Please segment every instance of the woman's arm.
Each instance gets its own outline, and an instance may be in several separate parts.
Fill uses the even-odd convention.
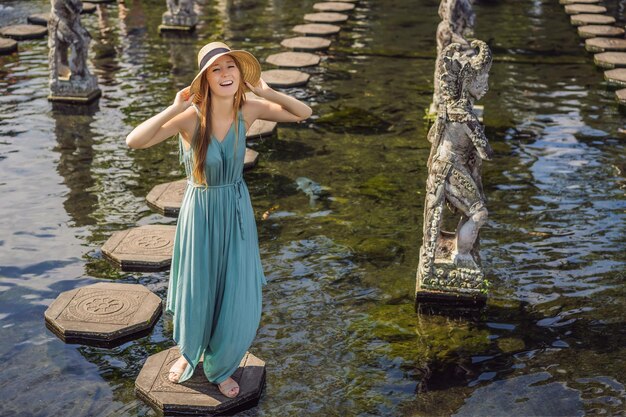
[[[247,122],[250,124],[257,119],[280,122],[295,122],[304,120],[311,116],[312,110],[308,105],[292,97],[274,90],[267,85],[261,78],[257,86],[253,86],[249,83],[245,83],[252,92],[265,100],[251,100],[246,103]]]
[[[144,149],[155,145],[176,134],[181,131],[182,123],[184,116],[184,111],[191,106],[192,101],[189,92],[189,86],[184,89],[179,91],[176,95],[174,103],[158,114],[143,122],[130,132],[126,138],[126,142],[129,147],[136,149]]]

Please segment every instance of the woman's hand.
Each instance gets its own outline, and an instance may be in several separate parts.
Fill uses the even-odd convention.
[[[267,94],[273,91],[261,77],[259,81],[256,86],[254,86],[248,82],[245,82],[246,86],[255,94],[260,97],[265,98]]]
[[[188,86],[183,89],[177,92],[173,105],[172,105],[179,113],[184,111],[191,106],[193,98],[195,94],[190,94],[190,86]]]

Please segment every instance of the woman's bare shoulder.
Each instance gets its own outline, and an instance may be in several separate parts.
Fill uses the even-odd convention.
[[[177,124],[180,132],[186,142],[191,143],[191,137],[195,131],[196,125],[199,121],[196,109],[192,106],[187,108],[187,109],[177,116]]]

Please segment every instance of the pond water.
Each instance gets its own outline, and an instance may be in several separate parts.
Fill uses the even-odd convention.
[[[616,135],[625,118],[557,0],[482,1],[476,4],[476,37],[489,41],[495,56],[488,95],[484,98],[486,132],[496,153],[493,160],[484,164],[483,173],[490,217],[481,237],[483,263],[493,284],[488,305],[477,318],[415,314],[413,302],[429,144],[423,115],[431,99],[438,0],[362,0],[327,54],[306,87],[287,90],[310,103],[316,115],[305,123],[280,125],[277,136],[251,144],[262,155],[258,167],[245,174],[257,219],[262,257],[267,276],[261,325],[251,351],[267,363],[267,385],[258,407],[242,413],[249,416],[421,415],[626,415],[626,380],[625,185],[624,140]],[[89,58],[103,93],[97,106],[77,115],[48,103],[46,40],[21,41],[19,54],[0,56],[0,296],[1,416],[153,416],[157,413],[133,394],[134,381],[147,357],[173,345],[171,318],[163,315],[150,335],[111,349],[64,344],[45,327],[43,313],[60,292],[102,281],[141,283],[165,299],[168,273],[121,273],[104,260],[100,248],[112,232],[143,224],[176,224],[150,210],[144,198],[153,186],[182,177],[174,139],[148,150],[129,150],[123,139],[133,127],[172,103],[176,91],[187,85],[196,73],[196,52],[206,41],[223,40],[235,47],[249,49],[261,59],[283,50],[279,44],[312,8],[313,0],[197,1],[200,23],[195,35],[159,37],[157,30],[165,1],[131,0],[99,6],[98,13],[82,17],[93,37]],[[27,15],[48,10],[48,0],[0,2],[0,26],[24,22]],[[327,188],[327,196],[312,204],[295,181],[305,176]],[[623,26],[626,1],[606,2]]]

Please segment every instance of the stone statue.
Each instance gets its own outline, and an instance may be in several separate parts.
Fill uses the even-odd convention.
[[[197,15],[194,10],[194,0],[166,0],[167,7],[167,11],[162,14],[162,25],[160,26],[160,30],[189,30],[195,28],[197,21]]]
[[[430,113],[435,113],[438,109],[440,102],[440,96],[438,78],[442,50],[452,43],[458,43],[468,48],[470,43],[466,40],[466,36],[471,36],[475,21],[475,14],[472,8],[471,0],[441,0],[438,13],[442,20],[437,29],[436,39],[437,47],[437,56],[435,65],[433,102],[431,103]]]
[[[90,101],[100,95],[96,77],[91,74],[87,66],[87,56],[91,37],[87,30],[82,27],[80,20],[80,16],[82,9],[82,2],[78,0],[51,0],[51,12],[48,27],[49,35],[48,39],[49,55],[50,77],[49,83],[51,92],[49,99],[55,101],[74,101],[83,102]]]
[[[488,77],[492,59],[491,53],[486,43],[475,39],[466,49],[462,44],[454,43],[445,48],[441,56],[439,72],[439,81],[442,101],[434,124],[427,135],[432,145],[429,159],[424,212],[423,238],[417,276],[417,290],[428,290],[477,293],[485,290],[484,274],[481,268],[478,247],[478,232],[487,219],[487,208],[481,180],[481,161],[491,159],[492,151],[481,125],[473,109],[474,101],[483,97],[488,88]],[[442,231],[445,204],[455,213],[460,213],[461,217],[455,233]]]

